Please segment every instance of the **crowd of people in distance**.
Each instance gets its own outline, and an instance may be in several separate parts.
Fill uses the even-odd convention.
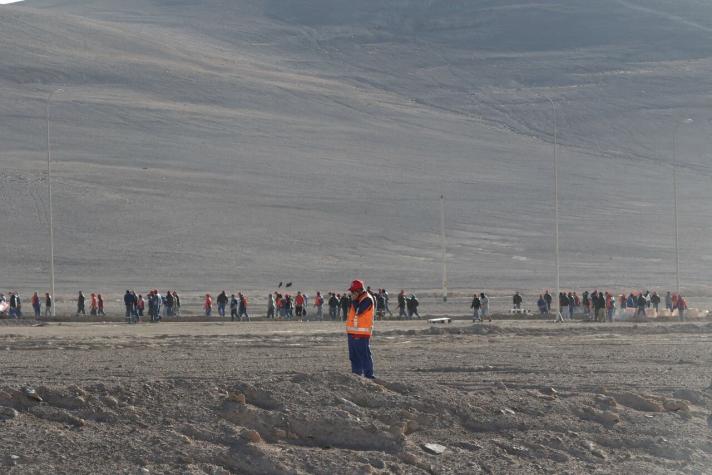
[[[15,291],[10,291],[7,297],[2,293],[0,293],[0,315],[7,314],[8,317],[17,319],[22,318],[23,314],[22,309],[22,298],[19,292]],[[31,305],[34,313],[34,317],[37,321],[41,318],[42,310],[42,298],[35,291],[30,300]],[[51,310],[53,303],[52,298],[49,293],[45,293],[44,298],[45,311],[43,316],[47,317],[51,317]]]
[[[325,320],[324,305],[328,310],[327,319],[333,321],[346,321],[348,310],[352,303],[350,294],[344,293],[329,292],[325,299],[320,292],[316,292],[312,306],[312,314],[309,308],[309,296],[304,292],[298,291],[294,297],[277,291],[267,296],[267,319],[307,321],[311,319],[321,321]],[[401,289],[397,300],[398,314],[396,318],[390,308],[389,301],[390,296],[386,289],[379,289],[373,292],[369,286],[366,290],[374,300],[376,308],[376,320],[382,320],[388,318],[406,319],[419,318],[418,310],[419,302],[414,294],[406,295],[405,291]]]
[[[224,318],[226,315],[226,309],[229,303],[231,321],[239,320],[251,321],[247,310],[247,297],[240,292],[236,295],[232,293],[229,300],[226,293],[224,290],[217,296],[216,300],[218,315]],[[204,298],[203,309],[205,316],[211,316],[212,314],[213,303],[212,296],[208,293],[206,293]]]
[[[352,302],[349,292],[340,293],[330,292],[324,297],[318,290],[312,298],[306,292],[298,291],[293,295],[276,291],[268,295],[266,313],[267,319],[304,321],[315,320],[345,321]],[[159,322],[164,317],[179,317],[181,313],[181,299],[176,291],[167,291],[163,294],[156,289],[151,289],[144,295],[138,294],[133,290],[126,290],[123,296],[124,314],[128,323],[137,323],[147,316],[150,322]],[[376,318],[380,320],[387,319],[406,319],[421,318],[418,312],[419,302],[414,293],[408,294],[402,289],[397,297],[397,317],[391,309],[387,289],[372,291],[370,287],[366,290],[374,300]],[[202,311],[205,316],[211,317],[215,307],[219,317],[225,318],[229,309],[231,321],[250,321],[247,296],[240,291],[229,295],[223,289],[214,300],[209,292],[203,296]],[[93,293],[87,298],[82,290],[76,295],[76,309],[75,316],[105,316],[103,294]],[[0,293],[0,315],[6,315],[11,318],[22,318],[22,299],[17,291],[9,292],[9,299]],[[31,300],[36,319],[40,319],[43,303],[45,318],[52,317],[53,300],[48,292],[42,300],[35,291]]]
[[[166,291],[164,296],[157,289],[153,289],[147,292],[145,300],[142,294],[137,295],[135,291],[131,290],[126,290],[123,299],[125,310],[125,317],[129,323],[138,323],[144,316],[144,312],[146,312],[151,322],[159,322],[162,317],[180,316],[181,301],[177,291]]]
[[[588,321],[602,322],[628,318],[638,320],[661,315],[664,309],[666,315],[684,320],[688,308],[686,299],[682,295],[668,291],[663,296],[655,291],[644,291],[615,294],[611,292],[595,290],[585,291],[580,295],[575,291],[561,292],[559,296],[559,312],[552,312],[552,294],[547,290],[537,298],[536,307],[540,316],[558,321],[571,320],[576,316]],[[345,321],[352,302],[349,292],[338,293],[329,291],[324,297],[318,290],[312,298],[305,291],[297,291],[294,295],[275,291],[267,296],[266,318],[271,320],[302,321],[318,320]],[[128,289],[123,296],[126,320],[130,323],[137,323],[147,315],[151,322],[159,322],[164,317],[179,317],[181,313],[181,299],[176,291],[167,291],[163,294],[154,289],[147,292],[145,296]],[[419,319],[419,302],[414,293],[407,294],[403,289],[397,295],[397,314],[391,310],[389,292],[385,289],[372,290],[369,286],[366,290],[371,296],[375,304],[375,316],[376,320],[393,319]],[[229,295],[223,289],[214,300],[209,292],[205,294],[202,309],[205,316],[212,317],[214,305],[220,318],[225,318],[229,309],[231,321],[250,321],[247,296],[240,291]],[[76,315],[105,316],[104,299],[101,293],[91,293],[88,298],[79,290],[76,300]],[[0,315],[6,315],[10,318],[23,318],[22,306],[23,300],[18,291],[11,291],[7,297],[0,292]],[[481,322],[487,319],[491,322],[490,299],[484,292],[474,293],[470,306],[473,321]],[[30,300],[35,319],[52,317],[53,298],[48,292],[42,297],[35,291]],[[524,298],[517,291],[512,297],[512,313],[532,313],[524,307]]]
[[[90,296],[90,308],[89,315],[94,316],[104,316],[104,302],[103,298],[101,294],[91,293]],[[77,299],[77,307],[76,316],[82,315],[86,315],[86,298],[81,290],[79,291]]]
[[[632,313],[631,318],[635,320],[642,320],[649,316],[652,310],[654,316],[660,315],[662,303],[671,316],[676,313],[680,321],[684,320],[686,311],[688,307],[685,298],[680,294],[667,292],[663,298],[655,291],[648,291],[630,292],[627,296],[624,292],[617,296],[607,291],[603,292],[596,289],[591,292],[585,291],[579,296],[576,291],[560,292],[559,297],[559,312],[555,316],[557,321],[572,320],[575,315],[581,315],[584,320],[602,322],[612,322],[616,316],[622,317]],[[536,304],[540,315],[544,317],[552,316],[552,296],[548,290],[540,294]],[[522,309],[523,298],[517,291],[512,298],[513,311]]]

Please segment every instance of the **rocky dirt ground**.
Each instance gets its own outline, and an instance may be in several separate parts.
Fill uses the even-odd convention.
[[[333,323],[171,323],[138,325],[53,323],[44,326],[7,322],[0,326],[1,375],[0,390],[0,472],[13,474],[180,473],[190,474],[369,473],[708,473],[712,470],[712,431],[708,425],[712,406],[709,371],[712,324],[701,322],[680,324],[598,325],[581,323],[511,322],[473,326],[464,321],[432,328],[419,322],[382,322],[373,343],[378,379],[373,382],[350,375],[341,326]]]

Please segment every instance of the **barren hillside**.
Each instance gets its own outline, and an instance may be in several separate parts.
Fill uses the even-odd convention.
[[[439,195],[447,195],[448,264],[451,287],[535,288],[552,286],[552,111],[547,96],[557,103],[561,147],[562,279],[573,285],[610,286],[671,285],[673,280],[670,164],[674,126],[688,116],[696,121],[679,129],[682,283],[690,291],[706,291],[712,247],[704,237],[710,228],[709,103],[712,6],[698,1],[580,1],[547,2],[406,0],[383,2],[241,0],[196,2],[145,0],[122,1],[33,0],[0,7],[0,140],[0,190],[5,220],[0,230],[1,288],[44,288],[48,268],[45,105],[48,92],[60,88],[51,105],[58,291],[155,286],[194,290],[214,287],[267,288],[284,279],[304,288],[340,285],[356,275],[389,287],[436,288],[440,282]]]

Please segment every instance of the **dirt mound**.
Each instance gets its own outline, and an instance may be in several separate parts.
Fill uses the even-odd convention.
[[[131,328],[137,335],[114,337],[8,338],[0,397],[0,440],[10,450],[0,461],[0,472],[41,473],[187,473],[191,474],[478,473],[604,472],[651,473],[675,471],[704,472],[712,460],[708,421],[712,399],[699,381],[708,381],[707,338],[688,333],[637,336],[632,328],[630,335],[609,339],[610,328],[578,325],[555,328],[541,324],[541,336],[522,337],[506,326],[476,325],[389,335],[372,342],[379,380],[368,380],[349,373],[343,334],[246,336],[208,331],[199,336],[193,334],[149,337],[142,328]]]

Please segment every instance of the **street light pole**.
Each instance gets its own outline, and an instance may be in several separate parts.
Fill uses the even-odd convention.
[[[680,294],[680,282],[679,249],[679,237],[678,214],[678,193],[677,170],[678,165],[677,160],[676,145],[677,147],[677,133],[682,125],[692,123],[694,119],[688,118],[677,123],[673,135],[673,171],[672,175],[673,179],[673,191],[674,195],[673,199],[674,207],[673,215],[674,219],[674,237],[675,259],[676,292],[679,297]]]
[[[445,223],[445,198],[442,194],[440,198],[441,206],[441,229],[442,251],[442,281],[443,301],[447,302],[448,291],[447,290],[447,277],[446,254],[446,246]]]
[[[52,318],[56,316],[55,283],[54,254],[53,212],[51,178],[51,153],[50,130],[50,105],[52,97],[55,93],[62,93],[63,89],[56,89],[49,93],[46,104],[47,138],[47,166],[48,188],[49,225],[50,255],[50,294],[52,301],[51,314]]]
[[[558,113],[556,105],[550,97],[544,96],[551,104],[553,112],[553,154],[554,162],[553,166],[554,178],[554,197],[555,219],[554,244],[555,250],[555,275],[556,293],[553,299],[556,304],[557,319],[562,319],[560,304],[560,275],[559,252],[559,190],[558,167],[558,136],[557,117]]]

